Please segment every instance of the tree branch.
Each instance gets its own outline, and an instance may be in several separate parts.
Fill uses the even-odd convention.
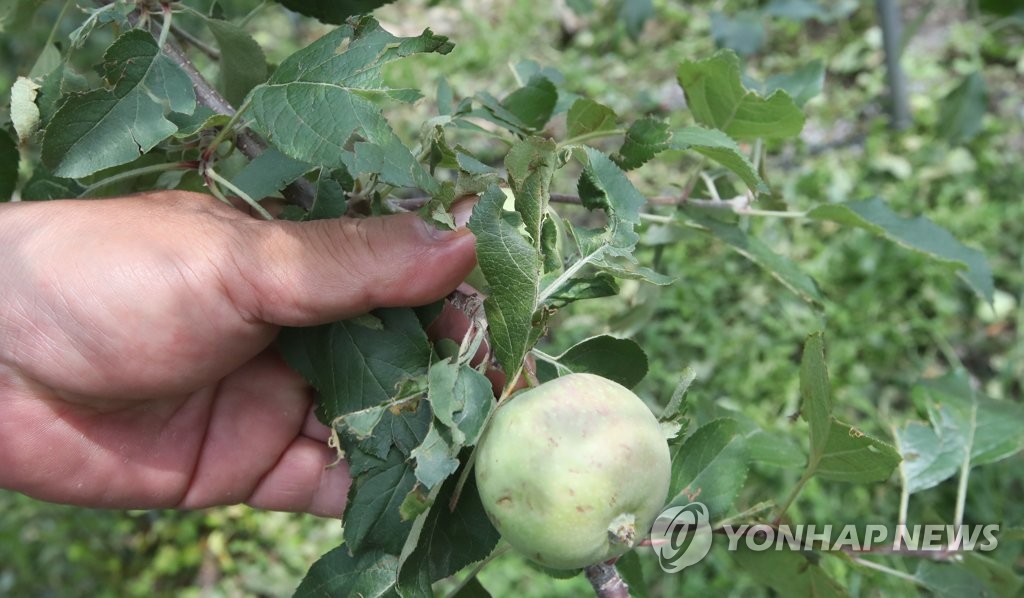
[[[598,598],[630,598],[630,594],[628,586],[619,574],[613,562],[606,562],[589,566],[585,570],[586,577],[591,584]]]
[[[219,114],[231,116],[237,111],[210,83],[196,68],[176,39],[170,39],[161,50],[184,71],[192,83],[199,103]],[[282,193],[288,202],[308,209],[312,207],[315,195],[312,185],[305,178],[299,178],[284,189]],[[257,134],[247,130],[241,130],[235,137],[236,147],[251,161],[266,150],[267,145]]]
[[[236,110],[206,79],[195,67],[179,44],[175,41],[170,41],[163,50],[165,54],[183,70],[193,84],[198,102],[219,114],[233,116]],[[245,156],[251,160],[261,154],[267,148],[262,140],[249,131],[242,131],[236,137],[236,145]]]
[[[727,199],[693,199],[683,196],[655,196],[647,198],[648,203],[665,206],[690,206],[713,209],[718,209],[734,211],[738,213],[744,213],[749,206],[749,198],[745,195]],[[394,206],[406,210],[415,210],[421,208],[431,197],[411,197],[413,198],[394,199],[389,202]],[[572,194],[550,193],[550,201],[556,203],[583,205],[580,197]]]
[[[911,118],[906,77],[901,61],[902,18],[898,0],[876,0],[876,10],[883,37],[883,46],[885,55],[886,75],[889,88],[889,101],[890,127],[894,130],[899,131],[907,128],[911,123]]]

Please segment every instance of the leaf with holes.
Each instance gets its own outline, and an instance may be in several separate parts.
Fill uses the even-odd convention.
[[[197,105],[191,82],[183,70],[160,52],[155,39],[146,31],[134,29],[121,35],[106,51],[100,70],[110,89],[98,89],[69,97],[46,125],[42,145],[42,161],[57,177],[80,178],[106,168],[128,163],[154,148],[160,142],[177,132],[178,127],[166,117],[168,111],[191,114]]]

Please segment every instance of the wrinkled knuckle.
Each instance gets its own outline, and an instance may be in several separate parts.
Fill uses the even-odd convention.
[[[220,238],[220,250],[215,252],[215,258],[225,292],[235,308],[246,321],[268,321],[267,315],[274,306],[292,302],[293,285],[287,277],[291,274],[278,266],[279,260],[274,257],[287,250],[287,238],[278,232],[276,227],[263,222],[242,220],[231,224],[225,223],[224,230]]]
[[[303,239],[294,223],[280,223],[280,225],[259,227],[260,233],[258,244],[261,249],[252,256],[255,260],[250,269],[256,279],[254,286],[261,314],[286,312],[301,317],[305,315],[305,307],[309,302],[303,299],[320,291],[317,287],[319,282],[304,276],[301,261],[311,248],[303,247]],[[309,243],[315,245],[316,241],[309,235]]]

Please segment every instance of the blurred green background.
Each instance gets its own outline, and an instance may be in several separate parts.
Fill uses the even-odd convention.
[[[997,290],[995,310],[981,303],[948,269],[863,232],[796,220],[753,220],[744,226],[775,250],[789,256],[818,281],[829,300],[821,312],[802,302],[762,270],[703,234],[648,229],[649,259],[680,282],[667,288],[627,284],[619,298],[587,302],[560,315],[549,343],[553,352],[600,331],[632,336],[648,351],[652,371],[637,391],[653,404],[665,403],[683,366],[694,366],[699,377],[689,396],[698,423],[728,412],[794,438],[800,350],[806,333],[824,327],[838,417],[889,440],[892,426],[923,417],[909,396],[915,381],[963,364],[987,395],[1021,402],[1024,375],[1024,18],[990,13],[969,2],[902,1],[906,36],[903,64],[909,81],[913,123],[897,134],[887,127],[882,43],[873,2],[698,2],[654,1],[654,15],[633,39],[616,4],[601,1],[473,0],[434,2],[400,0],[377,13],[386,28],[408,35],[427,27],[452,37],[457,46],[450,56],[423,56],[393,65],[388,76],[402,87],[420,87],[430,99],[439,76],[447,78],[459,97],[486,90],[500,97],[516,86],[513,66],[525,59],[558,69],[565,88],[589,95],[628,117],[651,113],[686,122],[674,73],[681,59],[705,57],[725,45],[745,56],[747,74],[760,80],[819,59],[826,65],[825,92],[807,103],[808,121],[800,141],[772,147],[766,174],[791,211],[823,203],[880,196],[903,215],[925,215],[989,256]],[[44,504],[12,493],[0,493],[0,594],[43,596],[277,596],[290,594],[315,558],[341,541],[341,523],[297,515],[259,512],[240,506],[196,512],[109,512]],[[794,521],[893,522],[900,492],[896,482],[861,488],[812,480],[790,512]],[[1024,527],[1024,464],[1019,456],[972,472],[966,509],[968,521]],[[760,595],[769,592],[741,574],[720,547],[701,565],[674,577],[661,574],[650,554],[640,555],[654,596],[707,592]],[[551,580],[511,554],[486,567],[479,578],[496,596],[571,596],[591,593],[584,579]],[[247,27],[275,63],[326,29],[270,4]],[[27,32],[5,32],[0,42],[0,91],[30,67],[62,3],[45,2]],[[801,472],[762,467],[752,470],[737,507],[782,498]],[[828,561],[829,570],[855,596],[911,594],[915,587],[896,578],[873,576]],[[955,483],[948,482],[911,499],[910,522],[947,522],[955,500]],[[973,74],[983,80],[987,95],[963,109],[976,125],[967,136],[950,130],[957,86]],[[683,176],[666,160],[643,170],[637,186],[650,195],[672,193]],[[410,139],[435,108],[430,100],[389,113],[397,129]],[[1019,574],[1024,570],[1024,545],[1008,539],[991,556]],[[913,571],[914,564],[889,559],[888,566]],[[89,42],[101,53],[104,39]]]

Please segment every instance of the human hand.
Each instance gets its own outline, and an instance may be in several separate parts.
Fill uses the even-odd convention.
[[[313,325],[360,314],[377,307],[422,305],[446,295],[467,275],[475,263],[473,237],[465,230],[438,232],[414,215],[301,223],[257,221],[206,196],[181,192],[160,192],[118,199],[0,204],[0,447],[0,485],[48,501],[109,508],[192,508],[246,502],[256,507],[340,517],[350,479],[345,463],[329,469],[336,453],[324,444],[329,430],[312,417],[310,388],[269,347],[280,326]],[[470,205],[457,205],[456,221],[466,222]]]

